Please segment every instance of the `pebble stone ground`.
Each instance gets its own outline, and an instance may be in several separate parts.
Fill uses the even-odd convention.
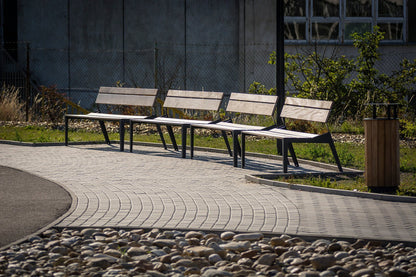
[[[0,144],[0,165],[17,168],[53,181],[63,186],[74,195],[73,204],[69,212],[57,223],[57,227],[119,227],[218,230],[230,230],[242,232],[262,232],[285,233],[289,235],[361,238],[416,242],[416,203],[391,202],[371,199],[292,190],[247,182],[245,178],[245,174],[274,173],[281,172],[282,168],[280,162],[250,157],[247,169],[234,168],[230,157],[224,154],[204,152],[197,152],[194,159],[182,159],[179,152],[165,150],[161,147],[135,146],[135,153],[120,152],[118,146],[98,145],[46,146],[31,147],[15,145]],[[288,171],[321,171],[323,169],[304,165],[297,169],[290,167]]]

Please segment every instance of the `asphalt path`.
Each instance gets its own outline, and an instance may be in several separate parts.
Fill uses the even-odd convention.
[[[72,200],[70,194],[58,184],[32,174],[16,169],[4,166],[0,166],[0,248],[14,242],[25,238],[50,225],[70,208]]]

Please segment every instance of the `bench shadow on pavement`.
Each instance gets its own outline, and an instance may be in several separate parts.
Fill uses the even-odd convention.
[[[283,173],[283,167],[282,162],[278,157],[260,158],[250,156],[246,156],[246,165],[243,171],[251,172],[254,171],[262,173],[275,174],[279,174]],[[179,152],[171,148],[165,149],[163,147],[142,145],[140,146],[136,146],[132,153],[127,150],[123,153],[135,155],[149,155],[159,157],[182,159],[180,150]],[[220,164],[226,166],[233,167],[233,159],[227,153],[223,153],[219,151],[215,152],[208,152],[205,150],[201,150],[193,158],[193,160]],[[86,149],[102,151],[120,152],[118,144],[114,144],[110,145],[87,147]],[[289,166],[289,173],[310,173],[323,172],[320,170],[307,169],[301,166],[299,167],[294,167],[292,162]],[[190,159],[188,151],[186,159]],[[238,162],[240,167],[241,162],[240,158]],[[78,146],[69,146],[73,148]]]

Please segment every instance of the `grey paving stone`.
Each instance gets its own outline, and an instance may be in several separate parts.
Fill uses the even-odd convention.
[[[246,169],[234,168],[231,159],[225,154],[201,152],[193,159],[181,159],[180,153],[156,147],[138,146],[134,153],[120,152],[117,146],[97,145],[32,147],[0,144],[0,164],[33,173],[62,185],[75,195],[72,211],[57,224],[61,227],[97,226],[108,227],[138,227],[206,229],[217,229],[256,232],[257,231],[319,236],[354,237],[395,240],[416,241],[416,204],[384,201],[346,196],[292,190],[246,182],[244,175],[249,174],[274,173],[283,171],[278,161],[250,157],[250,165]],[[323,169],[303,164],[297,171],[319,171]]]

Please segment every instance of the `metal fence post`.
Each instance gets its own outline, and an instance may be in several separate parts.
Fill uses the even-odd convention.
[[[154,47],[154,88],[158,88],[158,53],[157,42],[155,42]]]
[[[30,93],[30,69],[30,44],[28,41],[26,44],[26,76],[25,85],[25,89],[26,113],[26,121],[29,121],[29,117]]]

